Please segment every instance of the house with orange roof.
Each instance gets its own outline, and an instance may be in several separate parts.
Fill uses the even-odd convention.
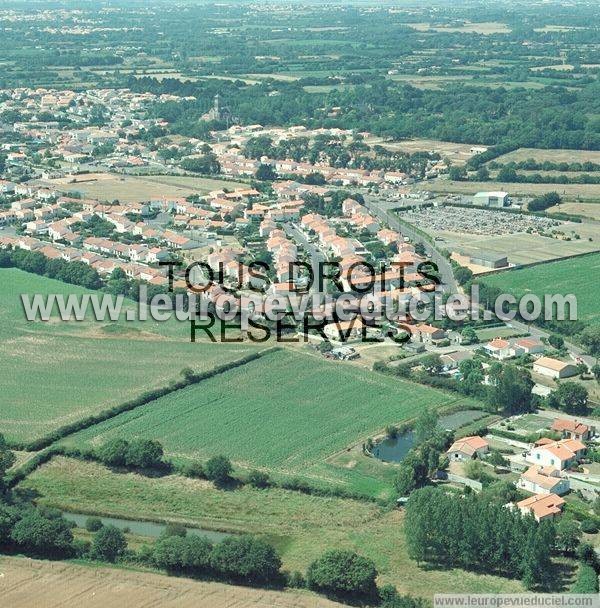
[[[537,494],[516,503],[517,507],[523,515],[531,514],[538,522],[547,519],[552,519],[561,514],[565,501],[559,495],[552,494]]]
[[[522,338],[515,341],[515,346],[523,350],[524,353],[529,354],[540,354],[544,352],[545,348],[544,344],[539,340],[530,337],[528,338]]]
[[[568,478],[561,477],[559,470],[553,467],[549,467],[534,465],[522,473],[516,485],[519,488],[535,494],[555,494],[560,496],[568,492],[570,488],[570,484]]]
[[[527,453],[526,461],[537,465],[553,467],[561,471],[575,465],[585,455],[586,447],[582,442],[576,439],[565,439],[535,446]]]
[[[595,433],[595,427],[584,424],[576,420],[560,419],[555,419],[551,427],[552,430],[561,433],[563,438],[567,438],[576,439],[580,441],[585,441],[590,439]]]
[[[489,445],[487,441],[481,437],[477,436],[468,436],[455,441],[446,453],[450,461],[462,461],[480,458],[489,451]]]
[[[509,341],[501,338],[496,338],[482,346],[489,356],[499,360],[503,360],[511,358],[517,355],[517,351],[512,347]]]
[[[533,363],[533,372],[555,379],[561,379],[577,375],[578,371],[576,365],[549,357],[542,357]]]
[[[390,245],[395,242],[401,240],[401,235],[397,232],[388,228],[383,228],[377,232],[377,236],[380,241],[385,245]]]

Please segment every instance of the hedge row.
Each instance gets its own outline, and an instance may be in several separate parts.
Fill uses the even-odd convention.
[[[167,395],[244,365],[261,358],[265,355],[279,349],[279,347],[274,347],[269,349],[251,354],[237,360],[221,365],[202,373],[186,375],[186,377],[168,386],[144,392],[137,398],[63,426],[42,437],[26,443],[10,442],[11,449],[23,451],[37,451],[48,447],[57,441],[74,433],[105,421],[118,415],[154,401]]]

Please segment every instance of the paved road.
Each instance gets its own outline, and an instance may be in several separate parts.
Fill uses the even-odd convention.
[[[508,323],[517,330],[530,333],[531,335],[539,340],[543,337],[548,339],[550,333],[539,328],[532,324],[527,324],[514,320],[512,320]],[[585,354],[584,349],[565,340],[565,345],[569,352],[583,360],[589,368],[593,367],[596,361],[595,357]]]
[[[327,257],[325,255],[315,244],[310,242],[302,231],[293,224],[291,223],[286,223],[283,225],[285,233],[297,243],[302,246],[309,256],[311,261],[314,279],[310,291],[314,292],[318,291],[319,273],[322,272],[322,264],[327,261]],[[323,272],[327,273],[327,267]]]
[[[413,243],[423,243],[426,252],[430,258],[438,267],[442,282],[441,286],[443,291],[454,294],[459,293],[458,284],[454,276],[451,263],[433,247],[430,242],[424,239],[418,232],[413,230],[402,223],[399,220],[388,208],[390,206],[389,201],[380,200],[376,197],[365,197],[365,206],[383,222],[387,224],[392,230],[395,230],[410,238]]]

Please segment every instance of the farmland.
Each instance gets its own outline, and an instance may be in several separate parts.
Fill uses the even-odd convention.
[[[390,511],[371,504],[346,499],[317,497],[278,489],[261,490],[245,487],[232,491],[218,490],[205,481],[170,477],[151,479],[134,473],[116,474],[97,464],[58,458],[41,467],[20,486],[41,493],[40,503],[82,512],[98,512],[119,516],[169,520],[232,531],[246,531],[263,536],[277,547],[282,556],[284,569],[304,571],[308,564],[325,550],[333,547],[352,549],[374,561],[380,574],[380,583],[392,582],[402,591],[430,598],[436,590],[443,589],[448,592],[517,592],[523,589],[518,581],[454,570],[423,569],[407,557],[403,529],[403,514],[396,510]]]
[[[495,253],[508,256],[510,264],[526,264],[597,251],[599,247],[596,237],[597,226],[593,224],[566,223],[559,229],[572,238],[568,240],[559,239],[531,234],[519,233],[494,236],[486,236],[473,234],[444,231],[435,232],[435,235],[444,239],[444,246],[452,251],[456,251],[466,254],[474,254],[482,251]],[[580,238],[574,238],[572,233],[579,234]]]
[[[537,266],[499,273],[485,278],[482,282],[501,289],[506,293],[512,293],[518,298],[527,293],[534,293],[541,297],[547,293],[573,294],[577,297],[578,311],[578,319],[594,323],[600,323],[600,312],[598,308],[599,289],[598,282],[591,279],[600,273],[600,253],[572,259],[562,260]]]
[[[89,321],[60,322],[56,316],[47,322],[28,322],[23,314],[19,294],[85,294],[84,289],[14,269],[0,269],[0,279],[4,288],[0,296],[0,315],[3,320],[0,330],[0,364],[3,370],[2,393],[0,405],[0,427],[8,440],[28,441],[43,435],[58,427],[123,402],[151,388],[163,386],[176,377],[184,366],[203,371],[241,357],[255,349],[252,345],[190,343],[187,327],[181,323],[104,323]]]
[[[155,605],[167,608],[197,608],[204,605],[213,608],[226,608],[234,603],[241,608],[332,608],[342,605],[312,594],[295,591],[272,591],[178,578],[147,572],[133,571],[114,568],[91,568],[76,564],[4,557],[0,562],[3,577],[0,583],[0,589],[4,602],[14,608],[29,608],[33,605],[53,605],[65,608],[79,608],[84,600],[86,608],[120,608],[124,606]]]
[[[40,185],[64,191],[78,192],[84,197],[107,201],[118,200],[122,202],[133,202],[160,199],[166,196],[173,197],[185,197],[195,194],[203,195],[210,191],[226,188],[232,189],[241,186],[239,182],[187,176],[140,176],[104,173],[92,173],[78,176],[74,182],[72,177],[43,180],[39,180]]]
[[[454,181],[438,178],[427,183],[426,189],[432,192],[472,195],[481,191],[504,191],[514,196],[535,196],[550,192],[558,192],[565,201],[600,201],[600,184],[568,184],[536,183],[512,183],[493,181],[486,182],[464,181]],[[415,189],[423,189],[423,185],[419,184]]]
[[[427,152],[431,151],[436,152],[452,161],[452,164],[461,165],[470,159],[474,154],[471,150],[473,144],[467,144],[437,140],[425,139],[410,139],[399,141],[389,141],[380,137],[370,136],[365,139],[366,143],[373,146],[380,145],[389,150],[394,151],[401,151],[406,153]]]
[[[561,212],[578,215],[598,221],[600,221],[600,204],[592,203],[583,203],[571,202],[569,203],[562,203],[559,205],[549,208],[547,212],[552,213]]]
[[[113,437],[150,436],[161,441],[169,454],[202,458],[224,453],[241,466],[257,466],[285,472],[309,472],[309,468],[333,453],[366,438],[389,424],[413,419],[426,407],[438,407],[462,404],[468,409],[477,403],[425,387],[379,375],[353,366],[331,363],[319,358],[287,351],[268,353],[259,360],[215,378],[187,388],[69,437],[66,441],[72,445],[98,445]]]
[[[518,162],[532,159],[538,162],[548,161],[558,163],[564,162],[569,163],[573,163],[577,162],[581,163],[588,162],[600,163],[600,151],[586,150],[571,150],[549,149],[520,148],[516,150],[503,155],[495,159],[498,163],[505,164],[511,162]]]

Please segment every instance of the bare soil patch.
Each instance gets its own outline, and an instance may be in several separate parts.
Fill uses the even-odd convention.
[[[95,568],[60,562],[51,562],[21,558],[3,558],[0,562],[0,595],[3,599],[2,604],[14,608],[48,608],[56,606],[63,608],[119,608],[126,606],[133,608],[156,606],[163,608],[222,608],[234,606],[238,608],[332,608],[343,606],[309,593],[286,591],[279,592],[171,577],[149,572],[137,572],[106,568]]]

